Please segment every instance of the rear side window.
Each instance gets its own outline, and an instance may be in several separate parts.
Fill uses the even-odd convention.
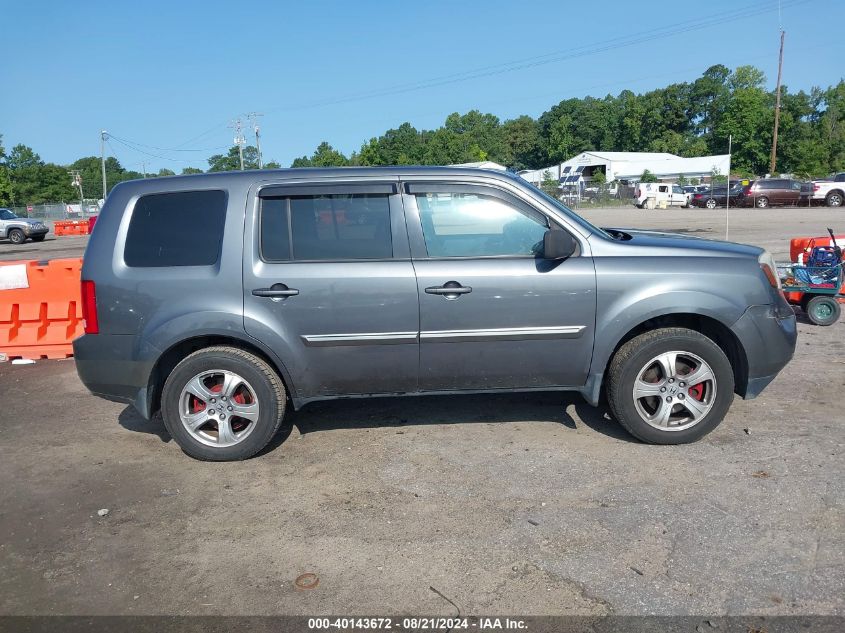
[[[295,196],[280,198],[266,198],[262,200],[260,238],[262,258],[267,261],[319,261],[388,259],[393,257],[390,215],[389,194],[338,194],[333,195]]]
[[[217,190],[208,190],[156,194],[141,196],[136,203],[129,225],[124,252],[124,261],[128,267],[206,266],[216,264],[220,255],[226,211],[226,192]]]

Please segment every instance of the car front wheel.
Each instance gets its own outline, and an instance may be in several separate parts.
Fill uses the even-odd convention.
[[[25,243],[26,237],[23,231],[19,229],[11,229],[8,234],[8,238],[12,244],[19,245]]]
[[[709,338],[696,331],[684,328],[662,328],[644,333],[625,343],[615,354],[608,370],[607,394],[611,412],[624,428],[640,440],[656,444],[680,444],[696,441],[717,427],[725,416],[733,400],[734,382],[733,370],[724,352]]]
[[[284,386],[279,376],[267,362],[253,354],[234,347],[220,346],[202,349],[188,356],[177,365],[168,377],[163,388],[161,410],[166,428],[185,453],[197,459],[209,461],[230,461],[246,459],[256,454],[268,444],[280,427],[284,416],[286,397]]]

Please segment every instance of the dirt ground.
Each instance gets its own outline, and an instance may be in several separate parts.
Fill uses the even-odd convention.
[[[724,424],[698,444],[673,447],[646,446],[634,440],[605,415],[572,395],[556,393],[380,399],[313,404],[288,417],[293,428],[261,455],[242,463],[201,463],[184,456],[157,420],[145,422],[130,408],[91,397],[75,376],[73,359],[0,368],[0,614],[455,614],[454,602],[464,614],[845,614],[845,320],[824,329],[802,319],[796,358],[756,401],[736,400]],[[845,233],[845,211],[813,210],[731,211],[731,240],[760,244],[785,259],[790,236],[820,234],[827,225]],[[597,224],[683,231],[707,237],[724,237],[724,210],[642,211],[631,209],[585,211]],[[38,246],[56,253],[61,244],[83,250],[84,238],[60,238]],[[307,571],[320,577],[315,589],[297,590],[293,581]],[[0,258],[27,249],[3,243]]]

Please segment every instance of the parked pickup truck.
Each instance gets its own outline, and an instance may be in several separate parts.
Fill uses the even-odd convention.
[[[691,194],[684,191],[682,187],[676,184],[668,183],[639,183],[635,191],[635,206],[642,209],[654,209],[664,206],[669,207],[673,206],[687,208],[690,206],[690,202]]]
[[[82,303],[86,334],[73,341],[77,372],[90,391],[109,399],[133,404],[146,419],[160,410],[169,433],[188,455],[205,460],[245,459],[261,450],[279,430],[286,409],[319,400],[365,397],[552,390],[577,392],[595,406],[605,394],[612,416],[642,441],[660,444],[690,443],[714,429],[726,415],[735,395],[755,398],[791,359],[796,342],[796,317],[784,298],[772,256],[760,248],[666,233],[597,227],[516,175],[473,168],[392,167],[245,171],[131,181],[118,184],[109,195],[87,247],[82,270]]]
[[[845,201],[845,172],[833,174],[828,178],[830,179],[813,181],[813,191],[812,200],[818,202],[823,201],[828,207],[841,207]]]
[[[22,244],[29,238],[36,242],[43,241],[49,230],[47,226],[39,220],[19,217],[10,209],[0,208],[0,239],[7,238],[12,243],[17,245]]]

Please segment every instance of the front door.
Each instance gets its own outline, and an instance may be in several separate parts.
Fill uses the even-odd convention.
[[[326,185],[279,185],[262,187],[248,216],[244,253],[244,307],[246,332],[271,348],[286,366],[298,396],[305,399],[329,395],[398,392],[411,392],[417,389],[419,309],[415,276],[409,257],[407,234],[396,182],[353,183]]]
[[[420,303],[420,390],[469,390],[576,386],[585,384],[592,354],[596,304],[595,272],[592,258],[580,254],[559,262],[541,258],[543,236],[550,224],[549,218],[536,208],[495,186],[420,182],[406,184],[405,206]]]

